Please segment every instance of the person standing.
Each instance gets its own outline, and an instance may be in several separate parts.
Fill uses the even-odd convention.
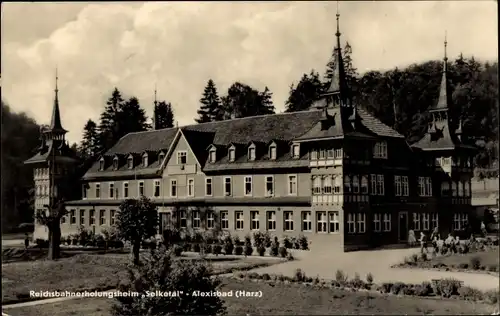
[[[411,228],[409,231],[408,242],[410,247],[413,247],[415,245],[416,241],[416,239],[414,231]]]
[[[427,252],[427,248],[426,235],[422,232],[420,232],[420,236],[419,240],[421,247],[421,253],[424,253],[424,248],[426,253]]]
[[[437,252],[437,241],[439,238],[439,231],[437,226],[436,226],[431,234],[430,239],[431,242],[435,252],[436,250]]]
[[[485,236],[485,239],[487,235],[486,224],[485,226],[484,221],[481,221],[481,225],[480,228],[483,235],[484,238]]]
[[[25,250],[27,250],[29,246],[29,237],[28,233],[25,233],[25,237],[24,242]]]

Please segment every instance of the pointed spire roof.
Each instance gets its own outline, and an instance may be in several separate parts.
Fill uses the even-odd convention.
[[[445,34],[444,49],[443,67],[442,78],[440,88],[438,102],[428,111],[432,112],[439,111],[444,111],[448,110],[451,104],[451,94],[449,88],[448,80],[447,75],[448,70],[447,59],[448,61],[447,54],[447,40]]]
[[[55,95],[52,113],[51,122],[49,129],[52,132],[66,133],[67,131],[62,127],[60,113],[58,95],[58,75],[57,70],[56,68],[55,87]]]
[[[156,130],[158,129],[157,108],[157,103],[158,105],[157,98],[157,87],[155,82],[154,95],[154,105],[153,122],[153,129]]]

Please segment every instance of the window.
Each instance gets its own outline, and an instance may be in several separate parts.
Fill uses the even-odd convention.
[[[165,157],[165,154],[164,153],[160,153],[159,156],[158,160],[160,164],[162,163]]]
[[[101,159],[99,163],[99,170],[102,171],[105,169],[105,160],[103,159]]]
[[[453,217],[453,230],[457,230],[457,231],[466,229],[468,225],[468,214],[464,213],[455,213]]]
[[[428,231],[430,229],[429,226],[429,221],[430,217],[428,213],[423,213],[422,215],[421,213],[422,223],[422,227],[423,231]]]
[[[383,159],[387,159],[388,154],[387,153],[387,143],[385,142],[379,142],[375,144],[374,149],[374,153],[373,157],[376,158]]]
[[[100,224],[101,226],[106,224],[105,211],[106,210],[100,210]]]
[[[405,196],[409,196],[409,185],[408,176],[403,176],[401,177],[402,181],[402,195]]]
[[[336,212],[329,212],[329,232],[332,233],[338,233],[339,231],[339,213],[335,211]]]
[[[327,158],[329,159],[333,159],[335,156],[335,150],[333,149],[328,149],[327,152]]]
[[[270,146],[269,151],[269,156],[271,160],[275,160],[277,155],[277,150],[276,146]]]
[[[126,182],[124,183],[123,184],[123,190],[124,198],[128,198],[129,194],[128,190],[129,188],[128,183]]]
[[[321,194],[322,190],[321,185],[321,180],[320,176],[316,176],[314,177],[313,178],[313,194],[316,195]]]
[[[160,195],[161,188],[161,184],[160,180],[155,180],[154,183],[154,197],[159,197]],[[144,188],[142,188],[142,192],[144,192]],[[144,185],[143,182],[142,185]]]
[[[348,233],[355,233],[356,231],[355,218],[355,214],[349,213],[348,216],[347,225],[348,223]]]
[[[426,177],[425,183],[426,191],[426,195],[428,196],[432,196],[432,184],[431,179],[430,177]]]
[[[61,224],[65,224],[66,222],[66,216],[62,216],[60,220]]]
[[[148,165],[148,154],[147,156],[146,154],[142,156],[142,163],[143,167],[147,167]],[[159,160],[161,164],[161,160],[159,158]]]
[[[352,178],[353,183],[352,187],[353,189],[353,193],[359,193],[359,180],[358,176],[353,176],[353,180]]]
[[[256,156],[255,149],[256,148],[252,147],[250,149],[249,147],[248,154],[248,159],[252,161],[255,160]]]
[[[70,212],[70,224],[76,224],[76,210],[72,209]]]
[[[231,148],[231,150],[230,148],[228,152],[229,154],[229,160],[230,162],[234,162],[235,160],[235,149]]]
[[[386,232],[390,232],[391,230],[391,214],[387,214],[387,213],[383,215],[383,225],[385,233]]]
[[[332,194],[332,180],[331,176],[324,176],[322,180],[323,193],[326,194]]]
[[[187,194],[189,197],[193,197],[194,195],[194,179],[188,179],[188,183]]]
[[[114,183],[109,183],[109,198],[113,198],[114,196]]]
[[[243,211],[236,211],[235,214],[235,229],[238,230],[243,230],[244,228],[244,222]]]
[[[179,165],[183,165],[187,163],[187,152],[185,151],[178,151],[177,154],[177,164]]]
[[[208,196],[212,196],[212,178],[205,178],[205,195]]]
[[[458,183],[456,181],[452,181],[452,196],[454,197],[458,196]]]
[[[141,181],[138,184],[138,192],[139,196],[144,196],[144,183],[145,182]],[[156,183],[155,184],[156,186]]]
[[[89,223],[89,225],[94,225],[95,223],[95,212],[94,210],[90,210]]]
[[[134,165],[133,164],[133,157],[128,157],[127,160],[127,165],[128,169],[133,169]]]
[[[344,193],[351,193],[351,180],[350,176],[345,176],[344,179]]]
[[[342,148],[338,148],[340,149],[335,149],[335,159],[342,159],[343,157],[343,155]]]
[[[316,150],[311,150],[310,153],[310,160],[317,160],[318,158],[318,151]]]
[[[295,175],[288,175],[288,195],[297,195],[297,176]]]
[[[116,156],[113,160],[113,169],[116,170],[118,169],[118,162],[119,162],[117,157]]]
[[[357,216],[357,232],[360,233],[365,233],[366,229],[366,215],[363,213],[358,213]]]
[[[283,213],[284,219],[284,230],[287,231],[293,231],[294,229],[293,212],[291,211],[286,211]]]
[[[468,224],[468,214],[464,213],[462,214],[461,215],[461,229],[464,230],[467,228]]]
[[[437,227],[438,227],[439,223],[438,214],[436,213],[432,213],[431,216],[431,224],[433,229]]]
[[[470,197],[470,184],[471,186],[470,182],[464,182],[464,194],[466,197]]]
[[[339,194],[341,193],[342,183],[342,177],[340,176],[336,176],[334,180],[334,192],[335,194]]]
[[[251,222],[251,229],[254,230],[259,230],[259,212],[257,211],[252,211],[250,212]]]
[[[245,196],[251,196],[252,194],[252,176],[245,176],[244,179],[244,188]]]
[[[402,187],[401,176],[394,176],[394,190],[395,196],[401,196],[402,194]]]
[[[461,183],[461,188],[462,196],[467,196],[466,191],[466,182],[464,181],[462,182]]]
[[[232,194],[232,184],[231,177],[224,177],[224,195],[227,196],[231,196]]]
[[[311,214],[311,212],[309,211],[303,211],[302,214],[302,231],[304,231],[308,232],[312,231]]]
[[[370,175],[371,183],[371,195],[377,195],[377,175],[373,174]]]
[[[214,229],[215,227],[215,216],[214,212],[208,212],[206,218],[206,225],[207,229]]]
[[[116,211],[114,210],[110,210],[110,224],[112,227],[115,223],[115,215]]]
[[[97,183],[95,185],[95,196],[96,198],[100,198],[100,185],[101,184]]]
[[[186,228],[187,226],[187,215],[185,210],[180,210],[179,213],[179,222],[180,228]]]
[[[361,193],[363,194],[367,194],[369,193],[368,182],[368,176],[365,175],[361,177]]]
[[[220,213],[221,229],[229,229],[229,222],[228,211],[221,211]]]
[[[274,211],[267,211],[267,230],[272,231],[276,230],[276,212]]]
[[[172,197],[177,197],[177,181],[175,180],[171,180],[170,195]]]
[[[416,213],[413,213],[413,228],[415,231],[419,231],[420,229],[420,214]]]
[[[210,163],[214,163],[216,160],[216,151],[214,150],[210,150],[209,155],[209,159]]]
[[[317,232],[320,233],[326,233],[327,231],[327,221],[326,212],[316,212],[317,228]]]
[[[299,158],[300,156],[300,149],[299,145],[293,145],[292,148],[292,153],[294,158]]]
[[[379,213],[374,213],[373,216],[373,231],[376,232],[381,232],[381,214]]]
[[[192,211],[192,215],[193,219],[192,227],[195,229],[199,229],[201,226],[201,222],[200,211]]]
[[[85,210],[81,209],[80,210],[80,220],[79,225],[84,225],[85,223]]]
[[[274,196],[274,180],[273,176],[266,176],[265,182],[266,184],[266,196],[271,197],[269,196]]]
[[[418,182],[419,194],[421,196],[425,196],[426,191],[425,188],[425,177],[420,177],[418,178],[419,184]]]
[[[377,175],[377,194],[379,195],[383,195],[385,194],[384,181],[384,175],[379,175],[381,174]]]
[[[82,197],[83,199],[87,198],[87,188],[88,184],[84,183],[82,186]],[[40,194],[40,187],[37,187],[37,190],[39,196]]]

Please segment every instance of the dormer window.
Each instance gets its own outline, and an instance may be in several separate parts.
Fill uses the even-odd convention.
[[[113,160],[113,169],[116,170],[118,169],[118,164],[119,160],[118,162],[118,157],[115,157]]]
[[[383,142],[377,142],[374,147],[373,157],[375,158],[382,159],[387,159],[388,155],[387,144],[384,140]]]
[[[248,158],[250,161],[254,161],[256,158],[256,154],[255,147],[250,147],[248,150]]]
[[[234,148],[230,148],[228,151],[228,158],[230,162],[234,162],[235,160],[235,150]]]
[[[102,171],[105,169],[105,162],[104,158],[101,158],[99,162],[99,170]]]
[[[292,157],[295,158],[299,158],[300,156],[300,148],[298,144],[294,144],[293,146],[292,144]]]
[[[271,145],[269,148],[269,158],[272,160],[276,160],[277,154],[277,150],[276,145]]]
[[[209,151],[209,162],[211,163],[215,163],[216,159],[216,151],[217,150],[213,149]]]
[[[158,157],[158,160],[160,164],[163,162],[165,155],[163,152],[161,152]]]
[[[142,157],[142,163],[143,167],[147,167],[148,165],[148,155],[146,154],[145,153]]]
[[[133,158],[134,157],[130,156],[127,159],[127,165],[128,169],[133,169],[134,165],[133,162]]]

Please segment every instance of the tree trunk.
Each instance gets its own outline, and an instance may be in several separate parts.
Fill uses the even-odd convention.
[[[49,240],[48,259],[50,260],[54,260],[60,258],[60,250],[61,232],[59,222],[55,223],[51,223],[49,226],[48,224],[49,234]]]
[[[133,261],[134,265],[139,265],[140,260],[139,259],[140,249],[140,245],[141,241],[139,240],[140,241],[135,241],[133,244],[133,250],[132,248],[133,254]]]

